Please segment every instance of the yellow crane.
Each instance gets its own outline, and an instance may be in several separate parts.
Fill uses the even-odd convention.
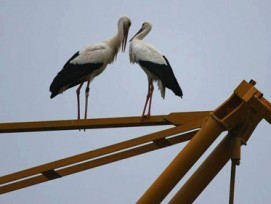
[[[173,125],[173,127],[98,149],[24,170],[6,175],[0,177],[0,194],[6,193],[23,188],[69,175],[75,173],[131,157],[170,146],[178,143],[190,140],[175,158],[147,190],[136,203],[160,203],[183,177],[208,148],[223,131],[229,132],[173,197],[169,203],[192,203],[200,194],[231,158],[232,162],[229,203],[233,203],[234,199],[234,185],[236,165],[239,165],[240,161],[241,146],[247,142],[254,130],[263,118],[271,125],[271,103],[264,98],[262,93],[255,88],[256,81],[251,80],[250,82],[242,81],[229,98],[214,111],[182,112],[165,115],[153,116],[143,120],[142,117],[130,117],[98,119],[51,121],[8,123],[4,123],[0,124],[0,133],[25,132],[50,131],[63,130],[128,127],[162,125]]]

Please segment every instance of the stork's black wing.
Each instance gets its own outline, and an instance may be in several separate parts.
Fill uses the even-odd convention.
[[[176,95],[182,97],[183,95],[182,89],[181,88],[174,74],[169,62],[165,56],[163,56],[167,64],[158,64],[148,61],[139,61],[140,66],[142,66],[145,68],[160,79],[164,86],[172,90],[175,94]]]
[[[69,63],[78,56],[79,56],[79,52],[76,52],[66,63],[63,68],[57,75],[54,79],[50,86],[51,98],[52,98],[59,94],[59,93],[65,86],[65,90],[75,86],[81,83],[84,77],[90,74],[95,70],[99,68],[104,64],[102,63],[93,63],[79,64],[75,64]]]

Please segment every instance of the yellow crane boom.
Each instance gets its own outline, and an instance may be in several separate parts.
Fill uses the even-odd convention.
[[[232,171],[229,202],[233,204],[234,196],[234,188],[235,168],[240,162],[240,157],[241,145],[246,143],[257,126],[260,121],[264,119],[271,125],[271,103],[264,98],[262,93],[253,86],[257,83],[252,80],[248,83],[243,80],[231,96],[221,105],[213,111],[204,111],[172,113],[168,115],[152,116],[146,120],[140,117],[105,118],[101,119],[73,120],[29,122],[13,123],[4,123],[0,124],[0,133],[25,132],[50,131],[82,129],[111,128],[162,125],[172,125],[173,127],[105,147],[80,154],[10,174],[0,177],[0,194],[9,192],[40,183],[63,177],[75,173],[152,151],[186,141],[190,140],[170,164],[142,196],[137,203],[160,203],[183,177],[208,148],[223,131],[228,131],[228,133],[201,165],[181,188],[171,200],[170,203],[192,203],[200,194],[230,159],[232,159]]]

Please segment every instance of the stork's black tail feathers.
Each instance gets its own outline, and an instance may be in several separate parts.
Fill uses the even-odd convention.
[[[168,60],[164,55],[163,57],[165,60],[167,64],[169,69],[168,70],[167,74],[171,76],[167,76],[169,80],[164,80],[169,82],[164,82],[166,87],[170,89],[174,92],[174,94],[181,97],[182,99],[183,94],[182,90],[174,74],[170,64]]]
[[[78,56],[79,56],[79,51],[78,51],[66,62],[63,68],[57,75],[54,79],[50,86],[49,91],[50,89],[51,94],[50,98],[52,99],[53,98],[57,95],[58,95],[62,87],[68,83],[66,79],[65,81],[66,75],[68,76],[68,75],[72,76],[72,74],[69,74],[70,64],[69,64],[71,60],[72,60]]]
[[[53,98],[59,94],[60,92],[61,94],[61,90],[63,87],[61,86],[62,84],[58,82],[61,81],[61,76],[59,73],[54,79],[51,85],[50,86],[49,91],[50,89],[51,94],[50,98],[52,99]]]
[[[57,94],[58,96],[58,92],[52,92],[50,97],[51,99],[55,97]]]
[[[179,84],[174,74],[169,62],[165,56],[163,56],[166,62],[165,64],[158,64],[153,62],[147,61],[143,61],[139,60],[138,63],[139,63],[141,67],[143,67],[156,76],[162,82],[163,86],[164,86],[169,89],[172,90],[175,95],[182,97],[183,95],[182,89],[181,89]]]
[[[59,94],[61,87],[60,88],[56,82],[59,80],[57,80],[58,76],[58,74],[54,79],[50,86],[49,91],[50,89],[51,94],[50,98],[52,99],[53,98]]]
[[[57,75],[50,86],[50,90],[51,94],[50,98],[52,98],[66,90],[75,86],[85,81],[87,76],[88,76],[92,73],[97,69],[101,68],[104,64],[99,62],[95,63],[87,63],[77,64],[69,63],[78,56],[79,56],[79,52],[76,52],[66,63],[63,68]]]

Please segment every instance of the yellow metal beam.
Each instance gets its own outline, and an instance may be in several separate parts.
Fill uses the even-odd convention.
[[[91,129],[100,128],[128,127],[142,126],[159,125],[170,125],[170,123],[164,119],[164,116],[154,116],[147,120],[143,121],[141,117],[134,117],[112,118],[107,118],[74,120],[49,121],[26,122],[8,123],[4,123],[0,124],[0,133],[24,132],[48,131],[65,130]]]
[[[225,130],[212,116],[209,116],[207,120],[198,132],[173,160],[170,164],[154,182],[144,194],[137,202],[138,203],[142,204],[157,203],[161,203],[168,194],[183,177],[187,172],[213,142],[220,134],[221,132]]]
[[[208,185],[219,172],[226,164],[230,159],[239,159],[232,155],[233,139],[237,138],[241,138],[244,143],[246,143],[253,132],[257,125],[262,119],[262,113],[258,112],[259,113],[249,113],[253,115],[252,119],[249,123],[244,123],[243,126],[237,127],[233,130],[223,139],[206,159],[181,188],[171,200],[169,203],[171,204],[186,203],[193,203],[200,194]],[[248,128],[244,128],[245,125]],[[197,188],[194,187],[197,186]]]
[[[189,123],[185,125],[171,128],[157,132],[153,133],[126,141],[95,150],[94,150],[64,159],[60,160],[36,167],[18,172],[13,174],[5,175],[7,176],[0,177],[0,184],[20,179],[26,177],[31,176],[35,174],[53,169],[60,168],[64,166],[67,166],[72,164],[77,163],[97,157],[115,152],[120,151],[124,149],[130,148],[150,142],[176,134],[182,133],[183,132],[192,130],[200,127],[202,123],[202,119],[193,123]]]
[[[28,132],[46,131],[67,130],[89,129],[106,128],[129,127],[146,126],[169,125],[179,125],[184,124],[193,120],[202,119],[209,115],[210,111],[200,111],[198,112],[192,112],[172,113],[168,115],[164,115],[152,116],[147,119],[142,119],[142,117],[128,117],[110,118],[106,118],[79,120],[72,120],[50,121],[24,122],[6,123],[0,123],[0,133]]]
[[[164,147],[157,146],[154,142],[137,147],[105,156],[101,158],[93,159],[89,161],[62,168],[58,170],[49,170],[45,172],[41,172],[25,179],[3,185],[0,188],[0,194],[8,193],[9,192],[30,186],[44,182],[54,179],[63,177],[72,174],[93,168],[103,165],[118,161],[135,156],[159,149]],[[173,145],[190,140],[197,131],[193,131],[182,135],[178,135],[170,138],[166,140],[169,145]]]
[[[113,162],[150,151],[181,142],[189,139],[196,133],[193,130],[200,128],[204,120],[203,118],[199,118],[199,119],[189,123],[150,134],[112,145],[77,155],[53,162],[28,169],[4,176],[0,178],[0,193],[4,193],[25,187],[68,175],[74,173],[98,166]],[[175,135],[189,131],[193,131],[183,135],[176,137]]]
[[[138,203],[160,203],[164,198],[218,136],[221,132],[225,130],[229,131],[230,135],[241,137],[242,141],[246,142],[260,121],[264,119],[271,124],[271,103],[264,98],[262,93],[254,87],[255,83],[253,80],[248,83],[244,81],[236,88],[232,96],[227,100],[213,112],[208,111],[177,113],[172,113],[168,115],[153,116],[147,119],[142,119],[142,117],[131,117],[77,120],[6,123],[0,124],[0,133],[24,132],[45,131],[85,129],[104,128],[131,127],[141,126],[164,125],[175,125],[176,127],[171,128],[119,143],[70,157],[57,161],[35,167],[11,174],[0,177],[0,194],[4,193],[69,175],[78,172],[134,156],[192,139],[161,175],[139,200]],[[194,201],[196,198],[220,170],[230,158],[229,149],[230,143],[228,139],[222,142],[214,151],[174,197],[171,202],[174,203],[180,203],[180,201]],[[206,174],[199,188],[195,188],[194,182],[200,180],[201,174]],[[219,159],[218,165],[212,162]],[[212,166],[212,171],[206,168]]]
[[[206,187],[230,159],[231,148],[231,136],[227,135],[213,151],[208,157],[187,181],[170,201],[169,203],[171,204],[188,203],[193,203],[195,200]]]
[[[221,132],[224,129],[237,136],[242,138],[243,141],[247,141],[258,124],[263,119],[264,119],[271,124],[271,103],[264,98],[262,93],[257,90],[254,86],[257,83],[252,80],[248,83],[243,81],[235,90],[232,96],[227,100],[213,112],[212,112],[207,121],[198,132],[156,180],[138,201],[139,204],[160,203],[183,177],[202,154],[212,143]],[[199,171],[195,173],[184,187],[176,195],[170,203],[192,203],[200,193],[224,165],[229,158],[228,154],[226,153],[229,143],[223,142],[227,145],[222,148],[218,149],[214,156],[201,166]],[[201,184],[201,188],[195,188],[195,182],[201,180],[202,173],[206,174],[206,178]],[[216,170],[208,171],[207,167],[216,166]],[[213,165],[215,160],[219,165]]]

